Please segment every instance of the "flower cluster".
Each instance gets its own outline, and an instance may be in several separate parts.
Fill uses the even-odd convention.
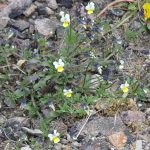
[[[143,7],[144,11],[144,16],[145,20],[150,19],[150,3],[144,3]]]
[[[70,15],[66,13],[65,15],[65,12],[61,11],[59,14],[61,17],[60,21],[63,23],[63,27],[65,27],[65,28],[69,26],[70,24]],[[86,9],[88,14],[92,14],[94,12],[95,8],[95,4],[93,2],[89,2],[85,8]]]

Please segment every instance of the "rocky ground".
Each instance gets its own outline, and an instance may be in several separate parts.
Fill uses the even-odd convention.
[[[36,117],[23,108],[23,102],[27,96],[20,96],[21,100],[14,104],[12,99],[16,99],[12,96],[4,94],[6,90],[15,91],[21,81],[27,73],[41,71],[39,64],[32,59],[37,56],[41,48],[38,40],[42,38],[45,39],[44,47],[50,53],[57,52],[61,45],[65,30],[61,25],[59,11],[68,11],[74,18],[74,29],[76,26],[76,22],[85,22],[81,18],[85,15],[84,8],[87,4],[88,0],[28,0],[10,0],[6,1],[0,0],[0,87],[0,150],[30,150],[30,148],[34,150],[42,149],[43,150],[118,150],[150,150],[150,94],[148,90],[145,96],[141,95],[140,99],[137,95],[131,95],[128,101],[123,102],[116,98],[110,103],[104,100],[96,100],[90,107],[93,111],[92,115],[88,116],[85,115],[81,117],[68,115],[56,116],[51,121],[49,128],[54,128],[64,133],[61,138],[60,142],[56,144],[50,144],[49,139],[42,136],[44,134],[40,129],[45,127],[41,122],[41,116],[47,116],[49,109],[43,104],[39,113]],[[150,78],[149,69],[150,63],[149,59],[150,43],[150,32],[144,28],[139,18],[140,14],[135,14],[117,28],[116,23],[127,16],[127,9],[122,9],[119,6],[115,8],[107,10],[101,17],[101,21],[97,20],[93,27],[86,31],[79,28],[79,32],[83,32],[83,36],[87,36],[92,39],[90,45],[95,48],[96,55],[102,56],[104,50],[110,50],[112,54],[119,49],[123,51],[115,56],[110,56],[110,62],[103,72],[102,76],[105,80],[116,83],[111,87],[106,92],[115,91],[118,89],[117,85],[120,78],[130,76],[142,81],[141,87],[149,87],[149,82]],[[97,15],[111,0],[93,0],[97,8]],[[119,60],[124,60],[125,65],[123,70],[116,73],[116,65],[119,64]],[[95,82],[95,77],[100,75],[94,71],[88,70],[92,72],[90,83]],[[97,88],[97,84],[91,84],[91,89],[94,90]],[[30,80],[36,80],[34,76],[30,76]],[[95,34],[90,35],[91,29]],[[21,62],[26,59],[28,63]],[[39,92],[45,93],[44,89]],[[88,47],[88,43],[83,43]],[[77,102],[75,107],[79,107]],[[133,31],[127,29],[134,29],[134,33]],[[32,65],[36,62],[36,66]],[[93,14],[92,18],[96,17]],[[23,67],[22,70],[18,67]],[[18,64],[20,66],[15,68]]]

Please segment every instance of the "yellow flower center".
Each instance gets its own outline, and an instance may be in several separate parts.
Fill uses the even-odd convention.
[[[52,139],[54,143],[57,143],[61,140],[57,137],[53,137],[53,139]]]
[[[64,69],[60,64],[57,68],[58,73],[59,72],[62,72]]]
[[[68,27],[69,26],[69,22],[68,21],[64,21],[63,24],[64,27]]]
[[[143,6],[144,12],[144,16],[145,20],[150,19],[150,3],[145,3]]]
[[[94,11],[90,9],[88,10],[87,11],[88,14],[92,14],[93,12]]]
[[[66,92],[64,95],[67,97],[71,97],[72,95],[72,93],[70,92]]]
[[[124,93],[128,92],[129,89],[124,85],[122,88],[122,90]]]

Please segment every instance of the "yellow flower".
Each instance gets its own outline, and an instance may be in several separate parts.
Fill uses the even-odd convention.
[[[62,58],[61,60],[60,58],[58,62],[54,61],[56,62],[53,62],[53,64],[57,70],[57,72],[63,72],[64,70],[64,61],[63,63]]]
[[[93,2],[89,2],[85,8],[86,9],[88,14],[92,14],[95,9],[95,4]]]
[[[60,134],[56,131],[58,130],[54,130],[54,133],[52,134],[48,134],[48,136],[52,142],[53,141],[55,144],[58,143],[60,141],[59,136]]]
[[[60,21],[62,22],[64,27],[68,27],[70,24],[70,15],[68,14],[63,14],[65,13],[61,11],[60,13],[61,19]]]
[[[129,87],[128,89],[129,85],[126,81],[125,84],[121,84],[120,88],[121,88],[124,93],[127,93],[129,91]]]
[[[72,95],[72,90],[70,88],[69,90],[65,89],[63,91],[65,96],[67,97],[71,97]]]
[[[150,19],[150,3],[144,3],[143,7],[144,11],[144,16],[145,20]]]

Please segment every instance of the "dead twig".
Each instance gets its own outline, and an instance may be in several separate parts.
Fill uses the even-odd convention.
[[[72,138],[76,140],[79,136],[87,123],[92,114],[90,114],[89,116],[88,114],[87,120],[86,118],[85,122],[81,128],[76,136],[77,137]]]
[[[100,12],[94,19],[96,19],[96,18],[101,16],[104,12],[114,5],[121,2],[135,2],[135,0],[116,0],[110,3],[102,10]]]
[[[140,1],[141,0],[137,0],[138,8],[139,12],[141,12]]]

